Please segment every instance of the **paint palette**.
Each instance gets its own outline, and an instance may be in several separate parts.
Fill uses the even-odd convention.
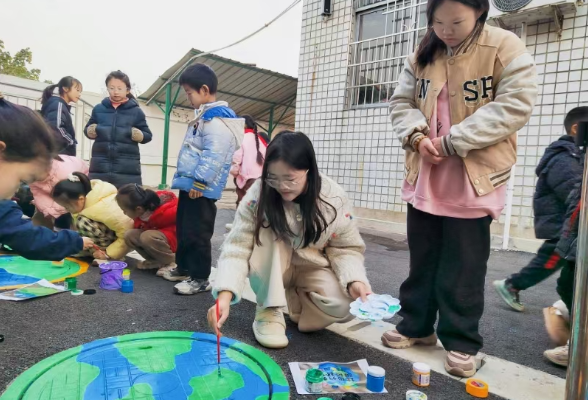
[[[384,295],[372,294],[367,297],[368,301],[363,303],[361,299],[356,300],[350,304],[350,313],[359,319],[370,321],[379,321],[385,319],[391,319],[401,308],[399,300],[389,295]]]
[[[224,399],[247,400],[286,400],[290,397],[288,383],[280,367],[266,354],[252,347],[225,337],[221,338],[221,376],[217,372],[217,339],[214,335],[190,332],[149,332],[101,339],[57,354],[38,363],[21,374],[7,389],[0,400],[219,400]]]

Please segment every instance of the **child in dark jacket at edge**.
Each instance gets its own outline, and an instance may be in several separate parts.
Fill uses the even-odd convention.
[[[4,99],[0,92],[0,177],[0,242],[27,259],[59,261],[66,257],[92,247],[93,243],[89,238],[83,238],[76,232],[69,230],[54,232],[47,228],[33,225],[30,219],[23,219],[23,213],[16,203],[10,200],[18,189],[21,182],[30,183],[45,179],[50,169],[52,160],[57,151],[51,129],[39,114],[28,108],[10,103]]]
[[[582,176],[582,160],[580,149],[574,144],[579,122],[584,118],[588,117],[588,107],[576,107],[567,114],[564,120],[566,133],[548,147],[536,169],[536,173],[538,177],[533,203],[534,217],[534,225],[536,237],[545,241],[538,250],[537,254],[526,267],[504,280],[494,282],[494,286],[501,298],[516,311],[523,311],[524,307],[519,298],[520,291],[527,289],[546,279],[566,265],[566,261],[561,259],[556,252],[556,247],[562,233],[567,207],[567,200],[578,178]],[[557,311],[552,307],[543,311],[545,315],[552,314]]]
[[[556,248],[556,255],[563,265],[560,276],[557,281],[557,292],[565,306],[556,308],[557,303],[552,307],[546,308],[544,312],[546,329],[551,339],[561,346],[544,351],[544,356],[554,364],[566,367],[568,365],[569,357],[570,324],[574,313],[573,307],[575,276],[575,268],[577,252],[577,244],[580,220],[583,175],[579,175],[574,178],[573,188],[566,202],[567,208],[562,232]],[[580,155],[582,161],[581,165],[584,167],[586,147]],[[585,112],[583,121],[588,121],[588,113]],[[567,310],[568,315],[567,321],[564,314]]]

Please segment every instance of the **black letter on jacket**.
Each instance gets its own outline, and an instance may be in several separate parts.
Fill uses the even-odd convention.
[[[464,92],[469,92],[473,96],[465,96],[465,101],[472,102],[474,102],[478,100],[479,94],[477,90],[475,88],[478,83],[477,79],[472,81],[468,81],[464,82],[463,86]],[[471,89],[470,86],[474,86]]]

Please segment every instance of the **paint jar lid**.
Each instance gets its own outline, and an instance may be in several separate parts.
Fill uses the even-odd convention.
[[[130,275],[130,270],[128,269],[124,269],[122,273],[124,275]]]
[[[427,400],[427,395],[419,391],[415,390],[408,390],[406,394],[406,400]]]
[[[310,383],[318,383],[323,381],[324,379],[324,375],[322,371],[318,369],[309,369],[306,373],[306,381]]]
[[[368,367],[368,375],[370,375],[373,377],[384,377],[386,374],[385,370],[381,367],[377,366],[372,366]]]
[[[77,296],[85,294],[83,290],[72,290],[71,293],[71,295]]]
[[[425,363],[422,363],[418,362],[413,364],[413,369],[418,372],[423,373],[430,373],[431,369],[429,365]]]
[[[477,398],[487,398],[489,394],[489,388],[488,384],[483,381],[476,379],[470,378],[466,383],[466,392],[471,395]]]

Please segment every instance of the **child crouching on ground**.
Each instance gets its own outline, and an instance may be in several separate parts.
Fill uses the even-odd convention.
[[[93,243],[90,239],[81,237],[78,233],[67,230],[55,232],[44,227],[35,227],[29,219],[24,219],[22,211],[15,202],[10,200],[19,187],[21,182],[29,183],[45,179],[50,168],[52,159],[56,150],[50,129],[39,115],[26,107],[13,104],[3,99],[0,93],[0,177],[0,243],[6,245],[23,257],[36,260],[52,260],[57,261],[91,247]]]
[[[117,190],[112,184],[98,180],[90,180],[87,176],[76,171],[66,179],[61,181],[55,186],[52,195],[56,202],[72,214],[76,230],[81,234],[92,239],[99,250],[90,249],[89,253],[79,255],[91,255],[95,260],[94,264],[98,264],[102,261],[108,259],[121,260],[130,251],[124,240],[125,233],[133,227],[133,221],[125,215],[116,202]]]
[[[136,184],[128,184],[119,189],[116,200],[125,215],[134,220],[134,228],[125,233],[125,242],[129,248],[138,252],[145,260],[137,268],[142,269],[158,269],[157,275],[162,276],[166,271],[170,271],[176,267],[175,260],[175,252],[177,248],[176,227],[176,219],[178,200],[175,194],[170,191],[160,191],[156,192],[142,187]]]

